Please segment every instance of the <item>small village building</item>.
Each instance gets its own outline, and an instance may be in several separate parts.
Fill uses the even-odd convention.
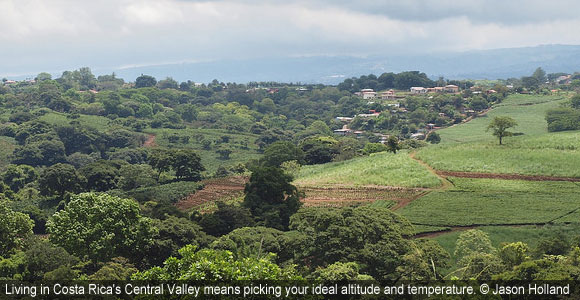
[[[425,134],[423,133],[415,133],[411,135],[410,138],[413,139],[417,140],[421,140],[425,139]]]
[[[372,89],[362,89],[361,92],[363,99],[367,100],[372,99],[376,99],[377,97],[377,93]]]
[[[395,91],[392,89],[390,89],[390,90],[382,92],[381,95],[381,99],[385,100],[394,99],[395,99]]]
[[[427,93],[427,89],[423,87],[411,87],[410,90],[411,93],[418,94],[423,94]]]
[[[341,128],[343,129],[338,129],[334,130],[334,133],[338,135],[345,136],[350,134],[353,133],[353,130],[348,128],[348,125],[345,125]]]
[[[452,93],[458,93],[459,91],[459,87],[456,85],[446,85],[444,88],[445,92]]]
[[[349,122],[353,120],[353,118],[351,117],[336,117],[336,120],[344,122]]]
[[[430,93],[441,93],[445,92],[445,88],[443,87],[435,87],[431,88],[427,88],[427,92]]]

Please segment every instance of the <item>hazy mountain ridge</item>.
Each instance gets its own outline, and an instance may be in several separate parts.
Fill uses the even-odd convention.
[[[440,53],[423,55],[419,54],[405,55],[381,55],[365,57],[341,56],[274,57],[240,60],[233,59],[204,62],[169,64],[120,68],[116,69],[91,67],[98,74],[109,74],[113,72],[127,81],[132,81],[141,74],[148,74],[160,79],[170,76],[179,81],[209,82],[215,79],[225,82],[246,83],[252,81],[268,81],[337,84],[346,78],[371,73],[378,75],[384,72],[398,72],[412,70],[424,72],[434,79],[440,76],[450,79],[492,79],[518,77],[531,74],[537,67],[542,67],[547,73],[580,71],[580,45],[543,45],[534,47],[512,48],[459,52]],[[55,77],[61,76],[57,71]],[[35,77],[31,75],[18,77]]]

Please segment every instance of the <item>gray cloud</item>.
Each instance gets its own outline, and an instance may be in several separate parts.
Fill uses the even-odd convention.
[[[324,55],[381,55],[413,52],[454,51],[524,46],[553,43],[580,44],[580,35],[569,29],[580,27],[580,17],[574,16],[580,5],[568,0],[558,1],[488,0],[459,1],[443,0],[370,1],[320,0],[273,1],[255,0],[229,1],[147,0],[111,0],[89,1],[61,0],[0,0],[0,58],[1,74],[13,74],[25,72],[60,70],[89,66],[95,69],[121,66],[209,60],[285,56]]]

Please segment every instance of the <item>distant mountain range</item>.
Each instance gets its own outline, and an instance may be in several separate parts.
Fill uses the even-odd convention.
[[[93,68],[97,74],[115,73],[127,81],[134,81],[140,74],[148,74],[160,79],[170,76],[179,81],[209,82],[215,79],[225,82],[246,83],[252,81],[268,81],[337,84],[346,78],[366,74],[380,75],[384,72],[396,72],[418,70],[435,79],[440,76],[450,79],[492,79],[516,77],[531,75],[537,67],[542,67],[547,73],[580,71],[580,45],[544,45],[534,47],[514,48],[461,52],[436,53],[423,55],[383,55],[367,57],[337,56],[283,57],[271,57],[259,59],[237,60],[221,60],[209,62],[169,64],[133,67],[118,69],[103,69]]]

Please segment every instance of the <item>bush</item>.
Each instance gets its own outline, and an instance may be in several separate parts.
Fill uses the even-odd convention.
[[[580,129],[580,110],[569,108],[556,108],[548,111],[546,115],[546,120],[548,124],[548,131],[553,132],[571,130],[576,130]]]
[[[203,188],[203,184],[192,182],[176,182],[153,187],[148,187],[138,188],[132,191],[125,193],[140,202],[152,201],[174,203]]]

